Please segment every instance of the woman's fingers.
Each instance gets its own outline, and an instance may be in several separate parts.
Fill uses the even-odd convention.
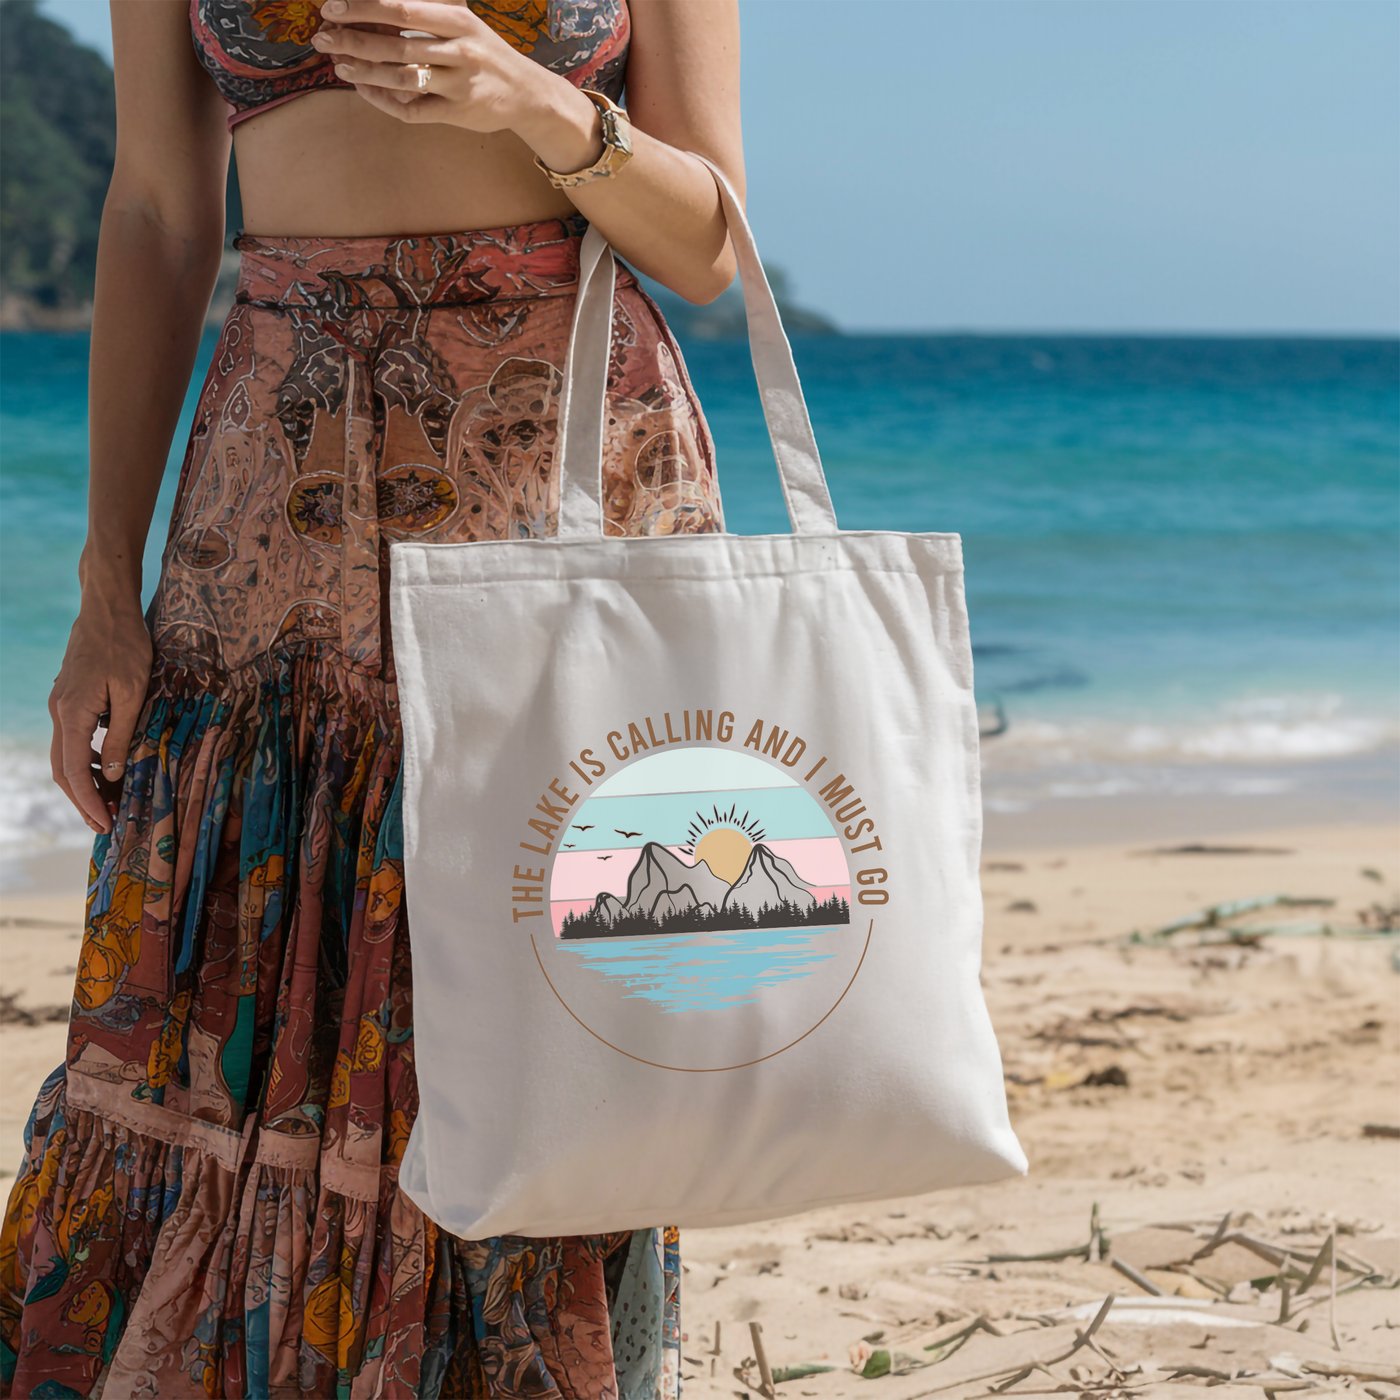
[[[312,37],[313,46],[340,61],[350,59],[375,64],[444,64],[454,60],[457,54],[450,43],[434,39],[408,38],[339,26],[325,26]]]
[[[429,94],[417,96],[410,92],[395,90],[367,83],[355,83],[355,91],[371,105],[405,122],[435,122],[440,120],[451,105],[446,98]]]
[[[71,632],[64,660],[49,697],[49,709],[53,724],[51,767],[54,780],[95,832],[110,832],[127,756],[149,681],[152,649],[145,623],[135,611],[115,612],[97,600],[80,612]],[[94,736],[101,731],[100,753]]]
[[[464,3],[432,3],[428,0],[324,0],[321,10],[323,20],[336,25],[376,24],[390,26],[398,30],[417,30],[448,38],[476,33],[482,23]]]
[[[359,89],[376,88],[394,94],[396,104],[426,93],[424,78],[434,68],[438,84],[442,83],[449,69],[460,64],[460,56],[450,44],[434,40],[410,39],[331,26],[314,36],[312,44],[333,57],[335,76]]]
[[[62,748],[62,728],[53,712],[52,702],[50,707],[53,726],[50,750],[51,775],[54,782],[90,825],[91,821],[73,796],[63,771]]]
[[[51,757],[54,779],[95,832],[105,832],[111,829],[111,817],[97,788],[91,769],[92,738],[104,706],[89,700],[57,695],[50,703],[55,729]]]
[[[101,748],[101,777],[109,793],[103,800],[108,812],[114,814],[125,772],[127,759],[144,699],[144,687],[113,685],[106,731]]]
[[[425,92],[418,75],[424,69],[417,67],[406,67],[395,64],[351,61],[337,61],[334,69],[336,76],[357,86],[364,85],[398,93],[413,95]]]

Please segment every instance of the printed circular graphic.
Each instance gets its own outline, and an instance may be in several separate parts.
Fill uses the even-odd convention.
[[[786,768],[747,753],[698,745],[669,747],[633,760],[579,798],[560,837],[549,878],[550,932],[534,938],[541,969],[565,1008],[593,1035],[626,1055],[660,1067],[696,1071],[738,1067],[780,1052],[811,1032],[837,1005],[861,964],[868,937],[867,918],[852,924],[850,875],[842,842],[825,808]]]

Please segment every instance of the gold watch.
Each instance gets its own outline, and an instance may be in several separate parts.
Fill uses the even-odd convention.
[[[603,94],[589,89],[581,89],[599,110],[603,141],[603,151],[598,161],[588,168],[572,173],[563,174],[550,169],[537,155],[534,162],[555,188],[564,190],[614,176],[632,158],[631,127],[626,111]]]

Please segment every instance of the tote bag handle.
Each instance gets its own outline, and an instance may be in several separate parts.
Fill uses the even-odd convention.
[[[793,533],[824,536],[837,533],[838,526],[792,354],[743,209],[723,173],[704,156],[697,156],[710,170],[717,183],[741,279],[752,362]],[[592,225],[582,241],[576,309],[570,339],[559,418],[560,494],[558,537],[595,540],[603,535],[602,462],[606,384],[611,345],[615,265],[612,249]]]

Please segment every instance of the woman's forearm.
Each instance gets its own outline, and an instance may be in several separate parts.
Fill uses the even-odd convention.
[[[693,302],[711,302],[733,280],[735,265],[713,176],[690,152],[697,152],[718,164],[743,198],[744,174],[740,119],[738,6],[731,0],[629,0],[631,34],[625,98],[632,123],[633,158],[609,177],[567,189],[568,196],[631,264]],[[536,68],[537,82],[548,81],[551,96],[539,98],[516,128],[548,168],[565,174],[592,166],[602,154],[600,120],[592,102],[567,80]]]
[[[714,180],[708,169],[697,160],[634,126],[631,133],[633,156],[615,175],[566,190],[571,200],[630,264],[695,303],[711,302],[733,280],[735,265]],[[585,169],[599,159],[602,149],[599,113],[592,101],[569,83],[556,79],[552,93],[533,107],[515,129],[546,165],[562,173]]]
[[[140,605],[142,555],[166,461],[193,366],[221,255],[223,228],[212,217],[185,230],[164,227],[155,209],[141,198],[124,199],[114,192],[104,210],[100,237],[91,347],[89,394],[90,435],[89,532],[80,565],[84,607],[115,614]]]

